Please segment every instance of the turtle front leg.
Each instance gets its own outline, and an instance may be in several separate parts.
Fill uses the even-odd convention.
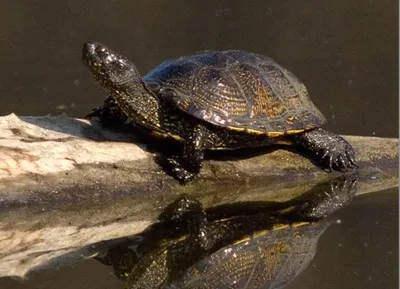
[[[171,172],[174,177],[183,184],[190,182],[199,172],[201,168],[204,157],[204,152],[205,144],[204,138],[206,131],[204,127],[200,125],[196,125],[193,130],[189,134],[185,140],[183,153],[182,157],[174,156],[167,159],[167,162],[171,168]]]
[[[104,102],[105,103],[101,106],[92,110],[90,113],[85,116],[85,119],[89,119],[96,117],[100,120],[101,124],[106,125],[104,126],[113,125],[117,125],[122,123],[126,123],[127,117],[122,111],[118,105],[115,101],[113,97],[109,96],[108,96]]]
[[[357,167],[356,162],[355,152],[352,146],[342,137],[334,133],[318,128],[294,136],[295,144],[299,145],[316,157],[322,166],[330,171],[333,169],[342,171],[351,168]]]

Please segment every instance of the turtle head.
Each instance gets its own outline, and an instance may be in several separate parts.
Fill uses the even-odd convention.
[[[135,65],[125,57],[114,52],[106,46],[99,43],[91,42],[86,42],[83,47],[82,56],[83,61],[87,66],[96,79],[103,87],[108,89],[112,92],[116,90],[124,90],[124,88],[129,88],[136,83],[141,83],[141,77]]]
[[[110,92],[111,96],[116,102],[121,110],[130,118],[137,123],[155,129],[160,126],[158,113],[159,109],[159,102],[152,91],[146,87],[141,78],[140,74],[133,63],[125,57],[114,52],[104,45],[93,42],[86,42],[83,47],[82,56],[83,61],[88,67],[91,72],[99,83]]]

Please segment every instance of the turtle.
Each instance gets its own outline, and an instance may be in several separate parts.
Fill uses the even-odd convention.
[[[314,256],[318,239],[332,222],[325,218],[351,202],[356,192],[357,175],[355,173],[317,184],[306,193],[285,202],[252,201],[225,203],[205,208],[197,198],[187,194],[182,195],[165,207],[154,224],[138,235],[108,241],[107,255],[95,258],[102,263],[113,266],[115,274],[122,280],[126,281],[126,289],[152,288],[282,288],[307,267]]]
[[[164,137],[183,142],[183,153],[166,157],[165,166],[172,175],[183,184],[190,182],[200,171],[206,150],[251,148],[272,145],[290,145],[298,148],[315,158],[323,169],[345,171],[357,167],[355,149],[342,136],[320,128],[327,120],[312,102],[305,86],[296,76],[269,57],[240,50],[205,51],[164,61],[147,74],[142,77],[134,63],[101,43],[88,41],[83,46],[82,59],[96,79],[110,94],[103,106],[93,110],[87,117],[130,119],[133,124],[157,137]]]

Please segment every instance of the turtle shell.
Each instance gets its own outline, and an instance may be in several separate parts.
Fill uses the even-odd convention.
[[[271,58],[256,54],[237,50],[230,51],[210,51],[166,61],[162,63],[144,77],[144,81],[161,99],[177,107],[188,114],[217,126],[259,134],[266,134],[272,137],[284,134],[293,134],[322,125],[327,120],[311,101],[305,86],[290,72],[275,62]]]

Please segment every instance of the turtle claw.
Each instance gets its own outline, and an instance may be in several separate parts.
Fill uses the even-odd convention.
[[[111,113],[108,109],[103,106],[91,110],[91,112],[85,116],[85,119],[90,120],[93,118],[98,118],[103,126],[108,126],[112,124],[116,121],[116,118]]]
[[[356,162],[355,157],[354,150],[353,153],[351,153],[347,152],[347,156],[349,161],[349,166],[353,168],[357,168],[359,167]]]
[[[356,167],[354,160],[351,160],[346,150],[350,149],[347,146],[347,148],[339,149],[338,148],[331,150],[328,149],[324,154],[325,157],[324,157],[320,159],[321,164],[325,167],[327,171],[332,172],[333,170],[337,170],[343,172],[344,172],[355,167]],[[352,150],[351,146],[350,148]]]
[[[92,109],[93,110],[84,117],[89,120],[93,118],[97,118],[100,120],[101,124],[105,126],[109,126],[121,124],[125,123],[127,121],[127,117],[122,111],[112,97],[108,96],[110,97],[107,97],[102,106]]]
[[[337,160],[336,164],[341,170],[342,172],[343,170],[343,168],[350,166],[350,161],[348,161],[346,162],[344,158],[342,157],[344,156],[339,156]]]

